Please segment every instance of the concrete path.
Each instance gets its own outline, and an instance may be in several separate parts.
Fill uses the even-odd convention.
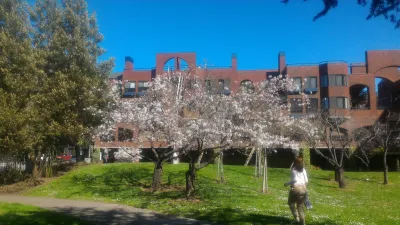
[[[91,201],[58,199],[43,197],[31,197],[11,195],[0,195],[0,202],[19,203],[21,204],[32,205],[51,210],[75,216],[93,223],[97,225],[131,225],[135,224],[148,225],[210,225],[213,223],[202,222],[191,219],[167,216],[148,210],[135,208],[123,205],[113,204]]]

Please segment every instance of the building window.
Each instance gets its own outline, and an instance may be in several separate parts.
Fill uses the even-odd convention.
[[[147,90],[149,86],[149,82],[147,81],[138,81],[138,92],[143,92],[147,91]]]
[[[225,81],[223,79],[219,79],[218,82],[218,87],[220,91],[224,90],[225,85]]]
[[[329,85],[328,80],[328,76],[324,75],[325,76],[321,76],[321,87],[328,87],[328,83]]]
[[[306,110],[307,108],[307,113],[313,113],[318,111],[318,98],[309,98],[309,102],[310,100],[309,105],[308,103]]]
[[[302,78],[300,77],[294,77],[293,80],[295,86],[297,86],[292,90],[288,92],[291,94],[298,94],[302,89]]]
[[[290,109],[291,113],[302,113],[303,111],[302,103],[302,99],[300,98],[291,98],[290,101]]]
[[[124,96],[127,97],[131,97],[135,96],[136,88],[136,82],[134,81],[126,81],[124,85]]]
[[[317,88],[317,77],[310,77],[309,80],[309,88]]]
[[[295,90],[295,92],[300,92],[301,89],[302,91],[302,79],[298,77],[297,77],[293,79],[295,80],[294,81],[297,87]]]
[[[329,103],[329,108],[334,109],[345,109],[349,108],[348,103],[348,98],[344,97],[330,97],[329,99],[330,105]]]
[[[343,97],[337,97],[336,100],[336,107],[339,109],[344,109],[348,108],[347,105],[348,105],[347,102],[347,98]]]
[[[118,141],[121,142],[133,141],[133,131],[129,129],[123,128],[118,128]]]
[[[329,86],[347,86],[347,76],[343,75],[329,75]]]

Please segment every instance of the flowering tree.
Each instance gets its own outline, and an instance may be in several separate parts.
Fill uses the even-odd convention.
[[[289,89],[295,89],[295,84],[290,80],[279,76],[255,85],[251,88],[227,95],[221,94],[220,90],[209,90],[200,85],[186,95],[185,101],[189,105],[195,114],[183,124],[183,132],[187,138],[188,144],[185,150],[190,159],[189,168],[186,174],[186,193],[189,198],[194,196],[196,172],[210,163],[219,152],[232,148],[240,148],[252,146],[268,149],[282,147],[291,147],[295,144],[291,137],[282,132],[284,127],[289,127],[297,120],[292,118],[287,111],[291,107],[282,97],[282,93],[284,93]],[[197,164],[196,163],[203,152],[207,152],[209,156],[203,163]]]
[[[149,143],[153,155],[152,159],[154,163],[154,170],[152,184],[152,188],[155,192],[161,189],[161,180],[164,162],[172,158],[174,153],[178,152],[182,143],[182,134],[179,125],[182,117],[181,114],[184,104],[181,98],[185,88],[183,81],[189,76],[189,72],[180,72],[182,73],[162,74],[158,76],[151,82],[149,82],[149,87],[142,97],[134,99],[123,99],[119,100],[114,111],[109,115],[108,119],[109,123],[103,126],[102,134],[107,135],[114,132],[115,124],[120,123],[128,125],[136,130],[139,137],[139,142],[143,144]]]
[[[338,183],[340,188],[345,188],[344,171],[344,159],[350,157],[354,152],[350,146],[354,139],[354,135],[342,126],[346,122],[350,122],[346,117],[339,115],[336,111],[323,110],[299,121],[292,127],[295,135],[299,137],[315,150],[315,152],[329,162],[335,169],[335,179]],[[320,150],[321,146],[327,149],[325,153]]]
[[[400,134],[399,130],[400,120],[400,115],[397,113],[388,110],[388,111],[383,114],[381,118],[370,126],[365,127],[361,129],[357,134],[359,145],[363,158],[359,157],[366,164],[365,162],[368,162],[368,150],[376,148],[382,153],[383,157],[383,173],[384,177],[383,181],[384,185],[389,183],[388,178],[388,171],[387,156],[390,150],[396,150],[400,144]]]
[[[121,162],[138,162],[141,158],[141,149],[135,148],[131,148],[121,147],[123,148],[119,148],[117,152],[114,153],[114,158],[115,156],[116,161]]]

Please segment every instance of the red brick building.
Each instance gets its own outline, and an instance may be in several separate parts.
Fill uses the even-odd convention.
[[[365,51],[365,62],[349,63],[342,61],[329,61],[318,63],[296,64],[287,64],[285,52],[278,53],[276,69],[254,70],[237,70],[238,59],[234,53],[231,57],[231,65],[223,67],[213,66],[207,66],[207,72],[203,69],[196,69],[196,75],[205,77],[209,72],[219,85],[223,85],[231,91],[235,91],[247,81],[255,82],[264,81],[270,76],[282,74],[294,79],[301,85],[299,92],[305,92],[310,98],[310,106],[299,107],[292,103],[291,114],[300,115],[312,112],[319,108],[333,109],[340,116],[345,116],[350,118],[343,127],[351,130],[372,123],[388,108],[399,107],[400,103],[400,76],[400,50]],[[189,66],[196,65],[197,59],[195,53],[161,53],[156,55],[155,68],[145,69],[136,68],[131,57],[125,57],[125,68],[123,72],[114,74],[111,79],[123,80],[123,98],[140,97],[146,89],[147,83],[158,74],[162,74],[169,70],[183,70]],[[121,134],[132,128],[118,123],[115,135],[115,142],[109,143],[102,143],[99,139],[95,141],[95,147],[108,148],[123,146],[137,146],[136,141],[124,141]],[[289,101],[298,101],[301,96],[294,92],[288,95]],[[141,144],[146,147],[146,143]]]

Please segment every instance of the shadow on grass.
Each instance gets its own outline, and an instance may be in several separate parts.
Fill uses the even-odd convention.
[[[210,212],[204,213],[200,212],[196,212],[197,214],[196,218],[200,220],[205,220],[212,221],[216,222],[220,224],[239,224],[248,223],[254,225],[267,225],[265,224],[273,225],[277,224],[278,225],[289,224],[293,221],[291,218],[274,215],[259,214],[253,213],[247,213],[231,208],[219,208]],[[337,225],[339,224],[331,220],[325,220],[317,222],[306,222],[310,225]]]
[[[33,211],[23,211],[23,213],[17,211],[15,212],[11,211],[0,215],[0,224],[3,225],[44,225],[52,224],[75,225],[88,225],[92,224],[79,218],[63,215],[64,214],[48,211],[37,211],[31,210]]]
[[[144,210],[139,209],[129,208],[125,206],[115,206],[108,208],[94,208],[72,207],[63,207],[53,208],[58,212],[64,213],[66,214],[76,216],[91,222],[97,225],[122,224],[127,225],[141,224],[152,225],[176,225],[213,224],[208,222],[203,222],[185,218],[179,218],[171,216],[159,214]]]

